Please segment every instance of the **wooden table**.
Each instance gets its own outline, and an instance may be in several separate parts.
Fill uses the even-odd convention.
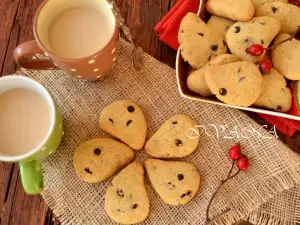
[[[24,193],[21,185],[18,166],[14,164],[0,163],[0,204],[1,210],[0,225],[13,224],[31,225],[54,224],[59,224],[50,210],[40,196],[29,196]],[[175,52],[167,46],[159,41],[157,36],[153,29],[157,23],[169,10],[178,0],[117,0],[116,3],[120,7],[122,14],[126,19],[126,23],[130,28],[133,36],[134,42],[143,47],[144,50],[159,60],[173,67],[175,63]],[[33,39],[32,26],[34,14],[42,0],[0,0],[0,33],[1,37],[0,42],[0,74],[5,75],[12,74],[16,69],[12,53],[14,48],[21,43]],[[299,132],[290,138],[280,134],[280,139],[295,151],[300,152],[299,143]],[[248,114],[261,124],[267,124],[255,114]]]

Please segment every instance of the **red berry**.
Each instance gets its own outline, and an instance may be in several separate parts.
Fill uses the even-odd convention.
[[[235,160],[239,159],[241,155],[240,144],[238,143],[234,145],[229,149],[229,153],[228,153],[230,158],[233,160]]]
[[[238,169],[242,170],[243,171],[247,170],[248,169],[249,163],[247,157],[243,156],[242,157],[238,159],[237,164]]]
[[[264,51],[264,47],[262,45],[256,44],[252,44],[254,45],[249,46],[247,50],[247,54],[248,53],[254,56],[258,56],[262,55]]]
[[[270,73],[271,70],[273,66],[272,63],[272,61],[268,59],[264,60],[263,59],[260,63],[259,68],[262,74],[266,74]]]
[[[298,0],[289,0],[289,3],[292,4],[296,5],[296,6],[300,7],[300,1]]]

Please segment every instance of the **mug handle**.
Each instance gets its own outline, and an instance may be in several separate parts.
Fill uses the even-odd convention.
[[[21,177],[22,185],[26,193],[32,195],[39,194],[43,189],[43,178],[42,161],[40,160],[34,160],[32,161],[23,161],[19,162],[20,173]]]
[[[42,51],[35,40],[33,40],[21,44],[15,48],[14,53],[13,51],[14,58],[17,64],[24,68],[34,70],[49,70],[58,68],[51,59],[46,59],[47,56],[45,56],[43,50]],[[38,57],[37,54],[39,54],[43,56],[44,57]]]

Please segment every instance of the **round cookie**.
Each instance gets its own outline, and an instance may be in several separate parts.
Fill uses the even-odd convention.
[[[98,138],[89,140],[79,145],[75,151],[73,160],[74,164],[75,171],[78,176],[86,182],[95,183],[103,181],[109,178],[113,175],[120,169],[130,163],[134,158],[134,151],[124,144],[109,138]]]
[[[189,63],[193,67],[199,69],[203,67],[206,63],[218,55],[222,54],[227,52],[226,44],[222,38],[219,33],[217,33],[201,20],[196,14],[192,13],[188,13],[181,22],[178,36],[178,40],[180,44],[179,49],[181,50],[181,54],[184,60]]]
[[[202,68],[193,72],[188,76],[187,81],[187,85],[189,89],[190,90],[201,95],[201,96],[206,97],[212,95],[212,94],[206,83],[205,78],[205,72],[207,68],[211,65],[221,65],[239,61],[239,60],[236,56],[229,54],[222,54],[213,59],[209,62]]]
[[[112,181],[112,185],[107,189],[105,197],[105,210],[109,217],[116,222],[123,224],[133,224],[138,223],[144,221],[147,217],[149,213],[149,199],[146,190],[144,182],[144,170],[141,164],[133,162],[121,171]]]
[[[230,19],[234,21],[247,21],[251,19],[254,15],[255,11],[254,6],[252,0],[208,0],[206,4],[206,8],[208,12],[214,15]]]
[[[208,21],[207,24],[210,28],[214,30],[214,32],[218,32],[224,40],[226,38],[226,34],[228,30],[234,23],[234,21],[224,18],[212,15]]]
[[[300,64],[298,60],[298,58],[300,54],[300,41],[293,39],[292,41],[288,41],[284,43],[281,44],[272,51],[272,59],[274,68],[280,72],[282,74],[288,79],[293,80],[300,80]],[[291,36],[288,34],[282,33],[278,35],[274,41],[275,45],[283,40]]]
[[[255,64],[245,61],[236,62],[224,65],[210,66],[206,71],[205,76],[206,82],[209,88],[216,97],[220,100],[228,104],[239,106],[243,106],[247,107],[253,104],[259,97],[261,93],[262,89],[262,84],[263,78],[259,70]]]
[[[268,47],[272,40],[277,35],[280,30],[280,23],[275,19],[271,17],[257,17],[247,22],[238,22],[231,26],[226,35],[226,41],[229,48],[232,54],[236,55],[239,59],[249,61],[255,63],[257,63],[261,61],[264,55],[258,56],[253,56],[247,52],[248,47],[254,44],[259,44],[265,47]]]
[[[263,78],[262,92],[259,98],[253,105],[267,108],[272,109],[276,111],[282,112],[286,112],[290,110],[292,101],[292,97],[290,89],[286,87],[287,84],[285,79],[283,75],[282,75],[274,69],[271,69],[270,73],[264,75]]]
[[[137,104],[130,100],[119,100],[121,101],[116,101],[112,103],[103,109],[101,113],[99,122],[100,126],[104,131],[108,133],[114,137],[119,139],[130,147],[135,150],[140,150],[144,145],[146,139],[147,125],[144,116],[143,112]]]
[[[296,6],[291,4],[287,4],[283,2],[273,2],[271,3],[267,3],[258,8],[256,12],[256,16],[269,16],[274,18],[278,20],[281,24],[281,31],[279,32],[288,33],[292,33],[296,31],[298,26],[300,25],[300,8]]]
[[[176,206],[180,205],[184,205],[188,203],[196,194],[200,184],[200,176],[195,166],[191,164],[185,162],[165,161],[154,159],[147,159],[145,162],[145,167],[147,171],[148,176],[152,185],[155,190],[165,203]]]
[[[288,0],[252,0],[253,3],[256,10],[260,7],[266,3],[277,2],[281,2],[288,3]]]
[[[195,130],[199,130],[195,126],[196,124],[191,118],[185,115],[180,115],[173,116],[163,124],[153,136],[146,142],[145,147],[146,152],[153,157],[158,158],[177,158],[184,157],[192,153],[198,146],[200,137],[198,136],[195,138],[189,138],[187,133],[188,129],[192,128]]]

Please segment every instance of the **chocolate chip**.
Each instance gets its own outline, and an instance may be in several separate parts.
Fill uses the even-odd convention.
[[[180,196],[182,198],[183,198],[187,195],[185,193]]]
[[[264,44],[264,42],[265,41],[261,40],[261,44]]]
[[[132,122],[132,120],[128,120],[126,124],[126,126],[129,126]]]
[[[183,180],[184,179],[184,175],[182,174],[178,174],[178,176],[177,176],[179,181]]]
[[[242,72],[241,71],[241,68],[239,66],[238,73]]]
[[[191,191],[187,191],[186,195],[190,195],[191,193]]]
[[[124,197],[124,193],[122,189],[118,189],[117,192],[117,193],[120,197]]]
[[[249,42],[249,39],[245,39],[244,42],[247,43]]]
[[[94,154],[96,155],[100,155],[101,153],[101,149],[97,148],[95,149],[94,150]]]
[[[239,26],[235,26],[235,31],[233,32],[238,33],[239,33],[241,29]]]
[[[282,111],[282,108],[279,104],[276,109],[280,111],[281,109]]]
[[[227,44],[223,39],[223,44],[225,48],[227,45]]]
[[[210,55],[208,59],[209,62],[212,58],[213,56],[214,55]]]
[[[176,139],[175,142],[176,146],[181,147],[182,145],[182,141],[178,139]]]
[[[204,36],[204,33],[200,32],[197,34],[200,36]]]
[[[129,207],[132,209],[136,209],[138,206],[138,204],[134,204]]]
[[[167,185],[169,189],[174,189],[175,187],[175,185],[174,185],[170,182],[169,181]]]
[[[109,119],[109,120],[113,125],[114,123],[113,119]]]
[[[135,108],[133,106],[129,106],[127,109],[129,113],[130,112],[131,113],[135,111]]]
[[[211,48],[214,52],[215,51],[218,49],[218,45],[213,44],[212,46],[211,44]]]
[[[179,31],[182,33],[184,33],[184,30],[182,29]]]
[[[119,209],[115,209],[119,212],[121,212],[121,210]]]
[[[86,173],[92,174],[92,171],[88,168],[83,169],[86,171],[84,172],[88,172]]]
[[[242,77],[239,79],[239,83],[240,82],[246,78],[247,77]]]
[[[177,124],[177,121],[173,121],[172,124]]]
[[[220,95],[225,96],[227,94],[227,90],[225,88],[221,88],[219,91]]]
[[[265,25],[265,23],[260,21],[258,21],[261,25]]]
[[[277,8],[276,7],[272,7],[272,12],[275,14],[277,10]]]

